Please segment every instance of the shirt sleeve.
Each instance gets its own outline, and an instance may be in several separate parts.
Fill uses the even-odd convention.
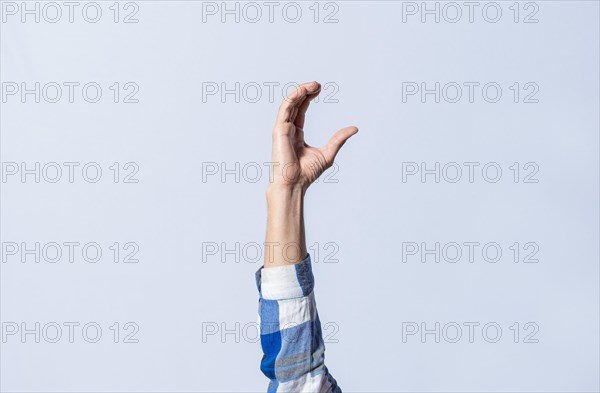
[[[256,273],[256,280],[260,296],[259,301],[259,317],[261,345],[264,354],[260,366],[261,370],[270,380],[267,392],[342,393],[336,381],[329,373],[324,364],[324,353],[325,349],[313,291],[314,283],[310,254],[302,262],[292,265],[265,269],[261,267]]]

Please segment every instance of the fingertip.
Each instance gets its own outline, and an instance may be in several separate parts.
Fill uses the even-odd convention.
[[[349,135],[352,136],[358,133],[359,131],[358,127],[354,126],[350,126],[346,128],[349,130]]]
[[[307,89],[311,92],[315,92],[320,89],[320,85],[317,81],[313,81],[307,84]]]

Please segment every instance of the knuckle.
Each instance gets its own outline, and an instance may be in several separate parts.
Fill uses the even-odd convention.
[[[301,85],[302,86],[299,86],[290,93],[288,94],[284,100],[284,102],[288,102],[291,106],[297,103],[306,93],[306,91],[305,87]]]

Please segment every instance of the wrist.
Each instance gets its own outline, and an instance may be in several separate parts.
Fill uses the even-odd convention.
[[[297,199],[303,199],[307,188],[300,184],[277,184],[271,183],[267,188],[266,195],[268,204],[274,203],[280,201],[287,201]]]

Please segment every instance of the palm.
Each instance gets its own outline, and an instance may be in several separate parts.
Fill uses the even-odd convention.
[[[304,133],[303,130],[296,127],[295,134],[295,141],[292,148],[294,150],[292,153],[300,170],[299,174],[300,180],[307,184],[311,184],[328,168],[332,165],[332,161],[326,160],[327,153],[324,148],[318,148],[310,146],[305,142],[303,137]]]

